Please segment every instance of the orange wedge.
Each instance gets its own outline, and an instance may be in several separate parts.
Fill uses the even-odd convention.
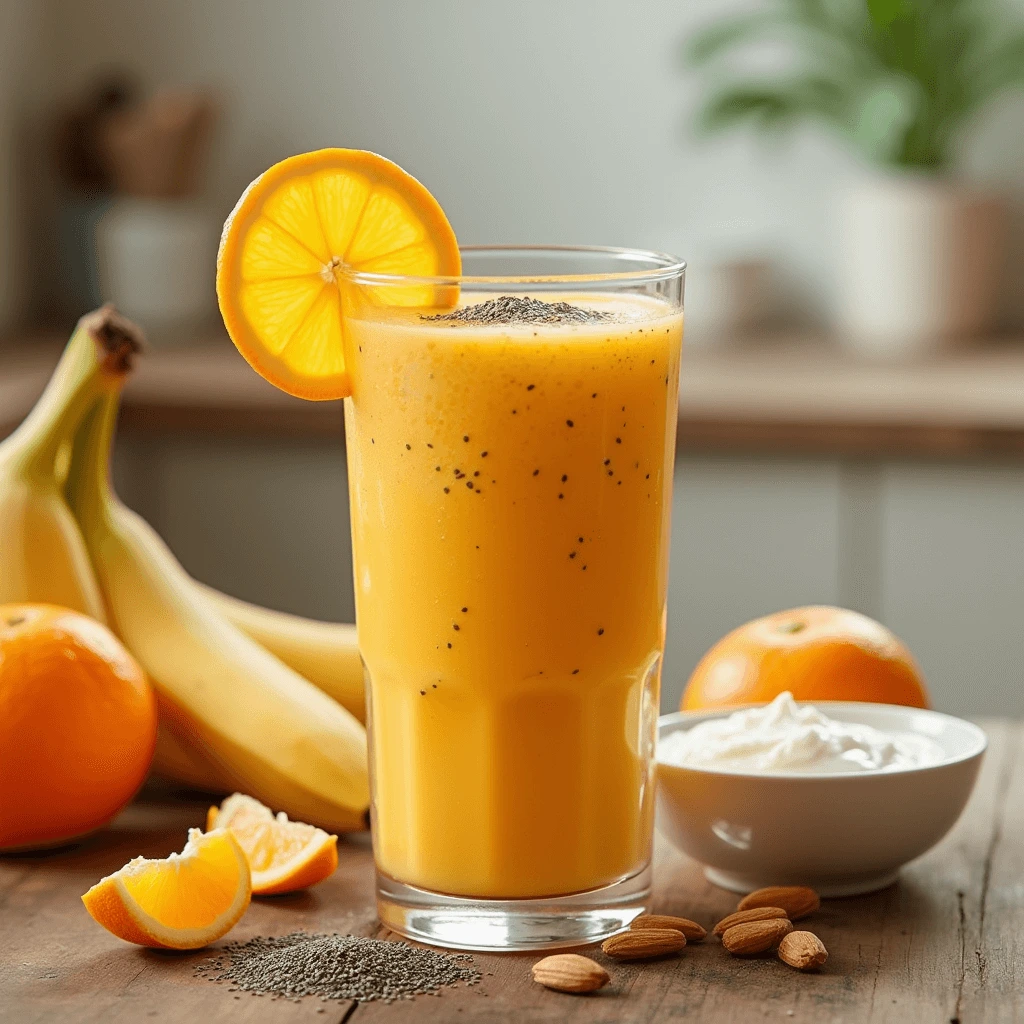
[[[290,821],[282,811],[275,817],[270,809],[255,799],[236,792],[224,800],[220,808],[210,807],[207,818],[207,828],[227,828],[235,835],[249,861],[251,872],[253,893],[259,895],[283,894],[306,888],[328,878],[338,866],[337,837],[305,823]]]
[[[459,275],[461,263],[456,237],[439,204],[418,181],[386,158],[362,150],[326,149],[288,158],[267,170],[246,189],[224,226],[217,264],[217,294],[225,325],[237,348],[256,371],[285,392],[311,400],[341,399],[352,392],[346,367],[343,311],[355,294],[346,271],[422,277]],[[431,286],[366,288],[362,293],[391,306],[437,305],[437,290]]]
[[[162,860],[136,858],[92,887],[82,898],[90,915],[111,933],[126,941],[149,947],[177,949],[200,948],[221,937],[231,929],[249,905],[251,896],[250,872],[244,852],[235,837],[227,829],[205,833],[192,829],[183,851]]]

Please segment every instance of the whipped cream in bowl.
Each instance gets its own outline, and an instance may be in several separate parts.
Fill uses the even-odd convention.
[[[900,868],[935,845],[955,825],[973,789],[987,742],[984,732],[974,724],[937,712],[902,706],[849,702],[800,703],[784,692],[769,705],[711,712],[668,714],[659,719],[657,758],[657,830],[681,851],[703,864],[708,878],[715,884],[741,892],[776,883],[810,885],[826,897],[874,891],[894,882]]]
[[[835,720],[813,705],[798,705],[790,692],[784,692],[768,705],[740,710],[725,717],[702,722],[689,729],[672,732],[658,743],[658,760],[671,765],[749,772],[837,773],[898,770],[939,763],[945,757],[942,747],[929,737],[910,732],[887,732],[866,724]]]

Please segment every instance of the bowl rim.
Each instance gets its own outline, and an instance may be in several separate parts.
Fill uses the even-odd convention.
[[[680,765],[660,760],[655,750],[655,759],[658,770],[669,769],[696,772],[711,776],[724,775],[755,780],[775,779],[819,781],[864,780],[931,771],[965,763],[982,756],[988,747],[988,736],[983,728],[970,720],[930,709],[876,702],[816,700],[812,701],[796,701],[798,705],[820,707],[827,713],[830,707],[837,710],[864,708],[883,709],[900,713],[924,715],[943,720],[957,728],[965,729],[974,741],[966,753],[949,756],[930,764],[853,772],[812,772],[768,770],[758,771],[698,765]],[[658,741],[668,731],[684,723],[691,727],[702,722],[726,717],[736,712],[767,705],[765,701],[703,711],[678,711],[659,716],[657,723]]]

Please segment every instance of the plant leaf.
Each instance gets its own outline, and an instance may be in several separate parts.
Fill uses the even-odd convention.
[[[883,29],[892,24],[903,12],[904,5],[903,0],[867,0],[867,6],[871,19],[878,28]]]
[[[748,85],[727,89],[714,96],[703,108],[700,121],[701,127],[708,132],[718,131],[744,121],[752,121],[762,128],[773,128],[783,126],[802,117],[817,117],[844,128],[850,127],[846,106],[846,93],[842,86],[824,77],[809,75],[791,82],[774,85]]]
[[[880,81],[864,93],[855,115],[856,121],[853,130],[855,140],[865,154],[876,161],[892,162],[904,146],[906,133],[918,114],[921,102],[920,91],[913,82],[905,78],[889,77]]]
[[[700,125],[707,132],[717,131],[747,120],[767,119],[772,120],[777,119],[787,110],[795,113],[788,96],[779,90],[768,87],[734,87],[711,98],[701,112]]]
[[[779,24],[781,20],[777,12],[758,11],[717,22],[699,31],[690,41],[686,49],[686,58],[689,64],[695,66],[705,63],[736,44],[754,40],[762,29]]]

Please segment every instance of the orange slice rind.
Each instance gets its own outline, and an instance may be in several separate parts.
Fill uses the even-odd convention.
[[[270,168],[248,186],[225,223],[217,261],[217,296],[225,324],[236,347],[259,374],[288,393],[311,400],[341,399],[352,392],[344,345],[344,309],[353,291],[345,282],[349,271],[415,277],[458,276],[461,265],[457,241],[440,205],[418,181],[389,160],[369,152],[345,149],[325,149],[288,158]],[[388,305],[429,306],[438,304],[439,288],[413,283],[361,289],[361,294]],[[449,288],[444,290],[447,303],[454,301]]]
[[[220,808],[212,807],[208,811],[207,828],[227,828],[234,834],[249,861],[253,892],[257,895],[283,894],[307,888],[329,877],[337,867],[337,837],[311,825],[292,821],[281,811],[275,816],[269,808],[253,798],[236,792],[224,800]]]
[[[248,862],[236,838],[227,829],[204,833],[192,828],[183,851],[158,860],[137,857],[116,872],[105,877],[81,897],[86,908],[95,920],[114,935],[126,941],[155,948],[186,949],[200,948],[227,934],[250,904],[251,884]]]

